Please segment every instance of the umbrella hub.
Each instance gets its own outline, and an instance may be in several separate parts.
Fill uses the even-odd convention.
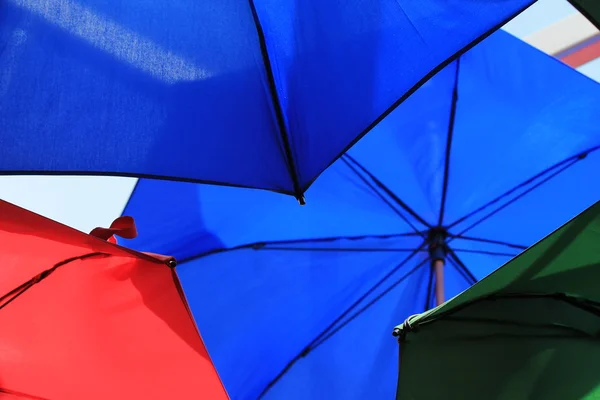
[[[429,230],[427,237],[427,241],[429,253],[431,258],[432,262],[439,261],[444,261],[446,257],[447,253],[448,246],[446,241],[448,236],[447,230],[443,227],[434,227]]]

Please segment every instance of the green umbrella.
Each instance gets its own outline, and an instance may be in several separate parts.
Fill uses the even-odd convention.
[[[600,202],[599,202],[471,288],[429,312],[412,317],[393,330],[400,342],[400,368],[397,399],[406,400],[436,399],[500,399],[513,400],[528,399],[559,400],[582,399],[600,399]]]
[[[571,4],[589,20],[600,30],[600,0],[570,0]]]

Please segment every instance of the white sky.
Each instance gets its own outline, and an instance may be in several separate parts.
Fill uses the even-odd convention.
[[[81,230],[88,231],[97,226],[108,226],[121,213],[134,186],[136,180],[128,178],[92,177],[10,176],[12,177],[0,177],[0,198],[36,212]],[[539,0],[536,4],[507,25],[505,29],[518,37],[522,38],[577,11],[565,0]],[[581,71],[600,81],[600,59],[581,67]]]

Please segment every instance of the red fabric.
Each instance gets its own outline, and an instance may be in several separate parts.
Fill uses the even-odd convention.
[[[0,360],[0,399],[24,398],[93,400],[98,399],[228,399],[225,391],[187,309],[174,270],[165,264],[165,260],[128,250],[61,225],[0,200]]]
[[[123,216],[118,218],[111,224],[110,228],[96,228],[89,234],[91,235],[113,243],[116,243],[115,235],[128,239],[132,239],[137,237],[137,229],[133,218],[129,216]]]

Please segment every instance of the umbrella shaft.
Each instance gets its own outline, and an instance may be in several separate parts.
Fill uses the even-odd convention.
[[[434,260],[434,268],[436,279],[436,288],[435,286],[436,294],[436,306],[442,304],[445,300],[444,274],[444,270],[445,260]]]

